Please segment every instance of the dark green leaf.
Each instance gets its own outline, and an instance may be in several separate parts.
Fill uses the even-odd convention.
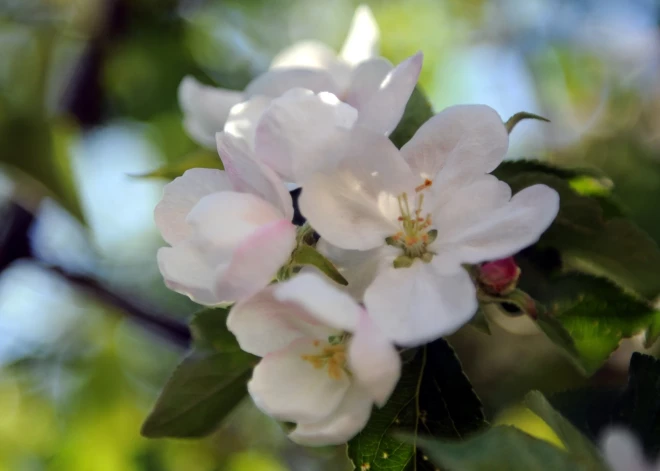
[[[567,182],[558,176],[537,171],[503,174],[502,178],[509,183],[515,192],[535,184],[545,184],[557,190],[560,196],[560,210],[556,219],[540,240],[541,245],[559,249],[565,267],[605,277],[614,281],[625,289],[631,290],[648,299],[654,299],[660,291],[660,250],[655,242],[632,222],[622,217],[605,218],[605,209],[600,205],[602,200],[579,195]]]
[[[655,459],[660,452],[660,360],[638,353],[634,353],[631,359],[629,371],[629,381],[627,387],[615,405],[612,415],[611,421],[634,431],[640,438],[645,451]]]
[[[192,351],[175,370],[162,391],[152,411],[142,426],[141,434],[150,438],[168,437],[187,438],[204,436],[212,432],[232,409],[246,396],[246,384],[249,378],[255,357],[244,353],[220,353]]]
[[[210,151],[201,149],[189,155],[174,163],[166,165],[146,174],[132,175],[136,178],[161,178],[171,180],[182,175],[187,170],[194,168],[200,168],[223,169],[222,163],[217,153]]]
[[[589,465],[590,469],[596,469],[603,466],[600,453],[590,440],[574,427],[570,422],[554,409],[542,394],[536,390],[526,395],[524,403],[528,408],[550,426],[565,446],[568,452],[580,462]]]
[[[411,139],[419,128],[434,114],[431,106],[425,95],[418,86],[413,92],[408,102],[401,120],[396,128],[390,136],[390,139],[399,149]]]
[[[344,286],[348,284],[347,280],[343,276],[331,262],[313,247],[305,244],[298,247],[294,252],[293,257],[293,262],[298,265],[303,265],[314,266],[335,282]]]
[[[226,327],[227,310],[220,308],[209,308],[196,313],[191,322],[195,348],[175,370],[162,391],[153,410],[143,425],[142,434],[150,438],[165,437],[201,437],[213,431],[226,416],[247,395],[246,384],[251,374],[251,368],[258,361],[256,357],[241,350],[235,338]]]
[[[444,340],[440,339],[418,350],[410,361],[404,365],[403,374],[392,397],[382,409],[374,410],[370,420],[364,430],[349,442],[348,453],[357,469],[399,471],[417,469],[435,469],[417,451],[415,443],[404,443],[393,435],[391,431],[404,431],[412,435],[423,434],[443,438],[461,439],[485,426],[485,420],[480,402],[463,372],[461,366],[452,349]]]
[[[428,438],[418,438],[419,445],[431,462],[447,471],[497,471],[501,470],[514,471],[588,471],[605,470],[605,468],[591,467],[545,441],[537,439],[515,428],[507,426],[498,426],[462,442],[445,442]]]
[[[240,347],[235,337],[227,328],[226,321],[229,310],[224,308],[208,308],[200,311],[195,314],[190,322],[190,327],[196,348],[211,350],[222,353],[226,353],[241,352]]]

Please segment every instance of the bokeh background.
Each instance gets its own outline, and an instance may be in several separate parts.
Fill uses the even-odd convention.
[[[346,0],[0,0],[0,471],[212,471],[339,470],[345,465],[340,449],[305,450],[286,442],[278,425],[263,417],[247,400],[214,435],[203,441],[145,440],[138,431],[161,386],[189,342],[185,321],[196,306],[164,288],[155,263],[155,252],[162,243],[151,219],[165,179],[137,177],[190,158],[203,162],[216,157],[201,151],[183,132],[176,91],[180,81],[187,73],[222,87],[241,89],[253,76],[265,70],[274,54],[294,41],[315,38],[339,49],[357,2]],[[456,103],[484,103],[494,107],[505,119],[517,111],[530,111],[552,119],[552,124],[527,121],[515,128],[508,158],[534,157],[569,166],[596,166],[612,178],[613,194],[631,217],[660,242],[660,6],[651,0],[376,0],[369,2],[382,32],[382,55],[396,63],[422,49],[426,57],[420,82],[436,110]],[[497,329],[493,338],[470,332],[452,340],[489,412],[514,403],[531,386],[550,392],[583,381],[545,339],[523,325]],[[634,342],[620,350],[595,381],[617,381]],[[511,420],[511,410],[498,420]]]

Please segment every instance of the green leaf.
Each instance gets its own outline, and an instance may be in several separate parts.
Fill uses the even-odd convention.
[[[573,190],[568,182],[554,175],[538,172],[524,172],[508,176],[504,174],[504,179],[516,192],[535,184],[545,184],[557,190],[560,196],[560,208],[559,213],[553,224],[543,235],[539,244],[559,249],[565,267],[611,279],[625,289],[631,290],[648,299],[654,299],[660,292],[660,250],[655,242],[645,233],[629,220],[622,217],[613,217],[607,218],[600,200],[580,195]]]
[[[659,315],[649,304],[624,292],[617,286],[608,280],[578,273],[542,278],[537,272],[526,278],[533,267],[520,257],[522,272],[520,283],[531,296],[546,306],[549,312],[539,314],[537,321],[538,325],[554,343],[565,350],[589,376],[599,369],[617,347],[622,339],[631,337],[643,331],[656,320]]]
[[[151,438],[170,437],[183,438],[202,437],[214,431],[222,420],[246,395],[246,384],[250,376],[254,359],[250,354],[232,353],[221,353],[192,351],[175,370],[162,391],[153,409],[142,426],[141,432],[143,436]]]
[[[459,439],[482,428],[486,423],[480,402],[463,372],[461,366],[452,349],[446,341],[440,339],[414,352],[413,357],[404,366],[402,376],[391,398],[383,408],[374,410],[368,424],[348,445],[348,454],[357,469],[398,471],[418,469],[433,469],[418,451],[415,442],[404,442],[392,435],[392,431],[406,431],[414,437],[419,433],[437,437]]]
[[[550,120],[541,116],[532,113],[526,112],[518,112],[509,118],[505,123],[505,127],[508,133],[510,134],[516,125],[520,122],[527,119],[531,119],[538,120],[546,122],[550,122]]]
[[[615,405],[611,418],[611,422],[621,425],[635,432],[639,437],[646,453],[655,459],[660,452],[660,360],[638,353],[634,353],[631,358],[629,370],[629,379],[627,387]]]
[[[569,453],[581,462],[589,465],[590,469],[595,469],[604,466],[600,453],[590,440],[574,427],[571,423],[552,407],[545,397],[539,391],[533,391],[526,396],[524,402],[529,409],[547,423],[557,435],[564,445]]]
[[[191,325],[195,347],[177,367],[163,389],[152,411],[143,425],[141,433],[148,438],[168,437],[187,438],[204,436],[212,432],[220,423],[247,394],[246,384],[251,374],[251,370],[258,360],[256,357],[241,350],[235,338],[226,327],[227,309],[203,309],[192,318]]]
[[[69,148],[72,139],[76,137],[77,131],[74,127],[63,122],[51,123],[40,117],[32,116],[18,117],[0,123],[0,145],[4,150],[0,157],[0,163],[19,171],[17,177],[26,176],[38,183],[45,196],[50,196],[80,221],[85,224],[85,220],[74,180],[70,161]]]
[[[333,264],[324,256],[313,247],[302,243],[294,252],[292,262],[297,265],[303,265],[314,266],[335,282],[344,286],[348,284],[347,280],[343,276]]]
[[[535,438],[515,428],[508,426],[496,426],[481,434],[474,436],[464,442],[445,442],[428,438],[418,438],[418,443],[430,461],[443,469],[455,471],[473,471],[496,470],[519,471],[588,471],[605,470],[605,468],[590,467],[569,454],[546,442]]]
[[[635,433],[643,446],[646,454],[651,458],[656,459],[660,451],[660,360],[638,353],[633,353],[630,364],[628,385],[624,388],[590,388],[567,391],[554,395],[549,398],[554,407],[562,412],[572,423],[593,440],[600,439],[604,430],[612,425],[621,426]]]
[[[431,105],[427,98],[420,88],[416,86],[407,104],[402,118],[398,125],[390,136],[390,140],[395,144],[397,148],[401,148],[405,144],[411,139],[419,128],[430,118],[434,115]]]
[[[226,321],[229,309],[223,308],[208,308],[200,311],[195,314],[190,322],[190,326],[195,346],[200,349],[212,350],[216,352],[227,353],[241,352],[241,349],[235,337],[227,328]]]
[[[470,325],[479,331],[486,334],[491,335],[490,325],[486,315],[484,311],[484,306],[480,305],[477,311],[469,323]]]
[[[159,178],[171,180],[182,175],[187,170],[195,168],[223,169],[223,165],[217,153],[205,149],[201,149],[188,155],[176,162],[168,164],[145,174],[131,175],[136,178]]]

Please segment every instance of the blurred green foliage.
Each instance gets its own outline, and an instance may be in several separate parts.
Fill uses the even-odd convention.
[[[51,196],[80,221],[89,221],[90,196],[79,191],[87,176],[75,171],[74,148],[93,132],[120,122],[138,130],[160,159],[151,176],[164,180],[178,174],[184,157],[213,167],[213,156],[199,151],[183,130],[175,92],[182,77],[190,73],[206,82],[238,89],[267,66],[271,56],[293,41],[313,37],[339,48],[357,1],[308,1],[46,0],[7,0],[0,5],[0,166],[15,185],[13,198],[34,210],[43,196]],[[507,99],[524,90],[535,100],[502,108],[502,115],[524,109],[552,118],[552,124],[522,123],[512,133],[512,144],[526,140],[533,156],[574,168],[593,167],[612,181],[606,192],[617,205],[601,208],[606,218],[624,212],[656,242],[660,242],[660,167],[659,150],[660,104],[652,29],[649,42],[626,51],[625,35],[600,17],[599,5],[584,1],[569,7],[585,15],[584,25],[600,21],[607,34],[595,46],[576,31],[562,30],[562,21],[549,10],[530,11],[522,0],[500,8],[495,1],[375,0],[369,2],[382,29],[382,53],[395,64],[421,49],[426,55],[420,85],[437,109],[478,88],[486,88],[494,106],[502,93]],[[314,453],[286,443],[278,427],[245,404],[213,436],[202,442],[140,439],[139,427],[180,353],[145,333],[140,326],[118,321],[117,314],[100,302],[67,298],[72,310],[83,310],[69,341],[17,351],[0,369],[0,470],[133,471],[179,470],[280,471],[285,469],[336,470],[345,464],[341,451],[323,450]],[[503,404],[532,384],[549,390],[576,383],[575,373],[559,353],[539,343],[537,337],[512,339],[501,333],[483,341],[484,351],[457,340],[455,345],[487,407]],[[156,302],[166,299],[150,252],[151,267],[112,265],[112,276],[96,266],[96,276],[138,284],[141,296]],[[504,54],[515,54],[525,71],[507,75]],[[570,183],[577,193],[594,195],[593,179]],[[184,318],[194,307],[181,298],[172,313]],[[141,229],[151,237],[152,253],[158,242],[148,220]],[[40,308],[57,317],[61,312],[43,301]],[[507,378],[498,390],[491,388],[496,376]],[[658,23],[657,11],[648,7],[650,24]],[[495,54],[492,61],[473,54],[476,50]],[[623,3],[629,13],[645,2]],[[462,69],[462,60],[472,57],[473,69]],[[493,355],[504,343],[512,354]],[[607,344],[605,356],[619,343],[617,337]],[[501,75],[501,81],[476,85]],[[551,372],[540,378],[533,371]],[[97,190],[112,194],[112,187]],[[134,185],[149,184],[135,178]]]

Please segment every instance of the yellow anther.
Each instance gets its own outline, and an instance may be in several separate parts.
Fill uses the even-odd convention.
[[[423,183],[415,188],[415,191],[418,192],[423,191],[423,190],[432,186],[433,181],[429,179],[425,179]]]
[[[345,343],[334,344],[325,343],[321,346],[322,341],[316,340],[311,343],[316,347],[321,347],[319,354],[309,354],[301,355],[302,360],[309,362],[315,369],[327,368],[328,375],[333,379],[340,380],[345,370],[346,362]]]

